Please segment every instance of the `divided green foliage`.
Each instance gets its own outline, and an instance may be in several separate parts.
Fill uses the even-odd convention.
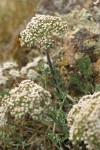
[[[54,95],[55,100],[56,99],[54,104],[54,108],[53,108],[49,111],[49,115],[45,121],[50,125],[51,124],[52,124],[48,134],[48,138],[59,150],[63,150],[63,145],[65,141],[69,142],[68,138],[69,136],[69,135],[66,117],[67,112],[70,110],[73,104],[68,100],[67,93],[68,95],[68,90],[67,85],[60,74],[57,70],[57,64],[53,64],[52,67],[53,71],[52,75],[49,68],[43,69],[43,67],[41,71],[44,76],[50,75],[49,80],[46,81],[48,82],[47,85],[51,87],[52,87],[52,91]]]
[[[92,70],[91,61],[89,57],[87,56],[80,58],[77,63],[77,74],[72,75],[74,74],[72,74],[70,77],[70,85],[73,85],[75,89],[82,93],[87,94],[92,92],[93,90],[92,75]]]
[[[62,110],[53,109],[49,111],[50,118],[53,120],[54,124],[53,128],[53,132],[50,131],[48,134],[49,141],[50,139],[54,145],[60,150],[63,150],[62,146],[65,140],[67,140],[69,135],[68,130],[68,128],[66,122],[66,113],[61,109]]]
[[[92,73],[91,60],[90,59],[88,56],[84,57],[83,57],[78,60],[78,66],[77,64],[78,69],[81,73],[81,76],[83,74],[85,78],[88,78],[86,79],[91,78],[89,77],[93,74]]]
[[[66,114],[63,110],[59,110],[53,109],[49,111],[50,118],[54,120],[56,124],[57,124],[61,127],[63,132],[67,135],[68,135],[68,133],[67,129],[68,129],[66,125]]]
[[[66,97],[68,90],[66,82],[65,82],[60,74],[57,70],[57,64],[52,64],[53,74],[51,74],[50,69],[49,67],[44,68],[43,66],[41,67],[40,65],[40,70],[42,75],[40,77],[40,81],[42,82],[43,86],[45,86],[46,89],[48,85],[49,89],[50,88],[52,87],[54,94],[56,98],[57,99],[59,100],[64,99],[62,100],[66,99]]]

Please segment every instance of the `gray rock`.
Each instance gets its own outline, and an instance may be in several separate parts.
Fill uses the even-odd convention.
[[[36,10],[36,13],[45,14],[45,15],[50,14],[48,15],[53,15],[57,13],[62,14],[66,14],[75,9],[88,8],[94,5],[99,5],[100,3],[100,2],[97,2],[96,4],[96,0],[87,0],[89,1],[85,0],[41,0]]]

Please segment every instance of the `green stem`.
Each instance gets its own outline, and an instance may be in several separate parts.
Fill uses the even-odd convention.
[[[55,72],[53,68],[51,60],[49,54],[48,50],[45,50],[45,51],[47,58],[48,63],[51,73],[52,76],[54,81],[56,90],[58,94],[59,95],[60,95],[60,91],[58,86],[57,81],[55,77]],[[72,97],[68,94],[67,93],[67,97],[70,101],[74,103],[74,101]],[[60,98],[62,102],[64,100]]]
[[[56,85],[58,85],[57,82],[56,78],[55,77],[55,72],[52,65],[51,60],[49,55],[48,50],[44,51],[46,52],[46,56],[47,56],[48,63],[51,73],[52,76],[54,81],[56,90],[58,94],[59,95],[60,95],[60,91],[58,86]]]

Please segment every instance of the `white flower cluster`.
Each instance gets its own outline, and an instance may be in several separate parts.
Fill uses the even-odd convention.
[[[79,104],[74,105],[70,112],[69,113],[67,117],[68,124],[70,128],[70,133],[69,131],[70,139],[71,140],[75,143],[78,141],[85,141],[83,142],[87,145],[87,149],[92,150],[100,150],[100,92],[98,92],[91,95],[87,95],[82,97],[78,103]]]
[[[18,64],[16,62],[12,61],[6,61],[8,62],[3,62],[5,63],[1,64],[0,69],[0,85],[6,85],[6,83],[9,79],[10,77],[13,78],[19,77],[20,75],[18,70],[15,70],[18,68]]]
[[[34,119],[38,119],[37,118],[42,116],[45,115],[49,107],[50,109],[51,105],[51,96],[49,92],[45,90],[40,86],[34,83],[33,81],[29,80],[24,80],[18,85],[20,86],[16,87],[10,91],[10,95],[2,99],[2,105],[5,109],[6,107],[7,112],[10,113],[11,116],[15,118],[15,120],[24,119],[27,114],[30,118]]]
[[[46,56],[39,56],[35,58],[34,57],[33,61],[32,61],[28,63],[27,64],[26,66],[22,67],[20,71],[21,77],[27,79],[36,80],[40,75],[36,70],[35,72],[36,67],[40,65],[41,63],[41,62],[46,65],[47,65],[47,60]]]
[[[8,78],[4,76],[4,75],[0,73],[0,85],[5,85],[8,79]]]
[[[21,80],[24,79],[29,79],[33,80],[37,79],[37,78],[39,75],[39,73],[33,69],[36,69],[34,68],[38,66],[40,61],[41,61],[45,62],[46,60],[45,55],[43,58],[42,56],[40,57],[41,56],[34,58],[32,62],[30,62],[25,66],[23,67],[19,70],[18,64],[14,61],[12,60],[10,60],[1,64],[0,67],[0,83],[1,87],[3,85],[7,86],[5,85],[9,84],[9,81],[14,80],[18,81],[19,79],[19,82],[21,78]]]
[[[39,75],[35,70],[31,69],[30,68],[27,74],[27,78],[33,80],[37,79],[37,78]]]
[[[4,62],[2,66],[3,70],[10,69],[16,67],[18,67],[18,64],[16,62],[12,61],[6,61],[8,62]]]
[[[20,72],[18,70],[12,69],[9,71],[9,75],[11,75],[15,80],[16,77],[20,77]]]
[[[32,21],[27,24],[29,25],[27,25],[25,30],[20,33],[21,37],[20,42],[21,40],[21,45],[24,45],[25,44],[30,47],[35,46],[39,48],[48,49],[53,47],[53,45],[55,42],[56,37],[58,38],[62,36],[66,30],[67,29],[67,25],[65,21],[60,17],[51,16],[47,15],[42,15],[38,14],[30,20]]]
[[[40,75],[33,69],[38,66],[40,61],[46,62],[47,61],[45,56],[39,56],[35,58],[34,57],[33,61],[32,61],[28,63],[27,64],[27,65],[21,68],[20,72],[22,76],[25,75],[28,77],[29,77],[28,80],[29,79],[31,78],[28,76],[31,76],[29,74],[33,73],[34,72],[33,78],[36,77],[38,77]]]

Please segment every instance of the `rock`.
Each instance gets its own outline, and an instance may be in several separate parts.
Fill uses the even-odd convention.
[[[57,13],[62,14],[66,14],[75,9],[88,8],[94,6],[100,5],[100,2],[97,0],[98,1],[90,0],[86,1],[88,0],[41,0],[36,10],[36,13],[45,14],[45,15],[48,14],[53,15]]]
[[[89,81],[91,88],[93,84],[100,84],[100,26],[99,21],[96,21],[93,14],[85,9],[80,9],[82,10],[74,10],[66,15],[63,16],[65,16],[64,20],[65,19],[68,26],[64,43],[63,48],[63,52],[62,56],[59,54],[61,57],[59,61],[60,66],[60,70],[59,68],[61,74],[67,82],[70,80],[69,76],[75,74],[79,75],[79,71],[77,68],[78,59],[79,59],[83,57],[89,57],[91,61],[92,71],[92,75]],[[72,93],[74,91],[73,89]],[[71,88],[72,90],[72,85]],[[89,86],[90,88],[90,85]]]
[[[74,65],[75,63],[75,55],[76,53],[80,53],[84,55],[88,55],[91,59],[93,63],[94,62],[99,58],[100,58],[100,31],[99,22],[97,23],[93,17],[94,16],[85,9],[81,9],[83,10],[75,10],[70,13],[67,15],[66,16],[66,21],[68,26],[68,30],[67,30],[65,43],[64,50],[64,59],[67,59],[70,66],[72,62]]]

